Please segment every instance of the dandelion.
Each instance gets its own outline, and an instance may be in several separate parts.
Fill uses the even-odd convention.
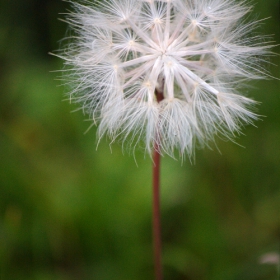
[[[250,111],[255,101],[239,94],[240,85],[249,79],[258,79],[268,75],[262,67],[263,58],[268,52],[268,48],[264,43],[263,37],[256,35],[255,30],[259,22],[245,22],[244,17],[252,9],[246,5],[246,1],[220,0],[167,0],[163,1],[143,0],[113,0],[94,4],[83,5],[73,2],[75,12],[67,14],[67,21],[75,33],[67,47],[60,54],[72,71],[67,77],[74,86],[70,94],[71,101],[79,103],[84,112],[99,124],[98,133],[99,138],[107,135],[113,141],[119,138],[133,147],[141,143],[149,154],[157,144],[159,152],[173,156],[176,149],[182,157],[186,154],[191,158],[196,145],[204,146],[217,135],[222,137],[231,139],[240,133],[241,128],[257,119],[257,115]],[[163,96],[161,103],[157,101],[155,92],[161,92]]]
[[[246,1],[222,0],[111,0],[102,2],[91,2],[86,1],[82,4],[70,1],[75,9],[67,15],[67,20],[74,32],[69,44],[57,55],[65,60],[65,65],[72,71],[65,76],[73,87],[69,95],[72,102],[77,102],[85,113],[98,125],[98,137],[108,136],[113,141],[120,139],[131,147],[142,145],[147,153],[165,153],[173,157],[177,150],[182,158],[186,154],[191,158],[197,145],[202,146],[208,145],[209,141],[214,141],[216,136],[232,139],[241,132],[242,126],[253,123],[258,117],[252,110],[256,102],[240,94],[241,87],[247,80],[265,78],[268,74],[262,66],[270,47],[265,44],[264,36],[259,36],[256,32],[259,21],[247,22],[247,15],[251,10]]]

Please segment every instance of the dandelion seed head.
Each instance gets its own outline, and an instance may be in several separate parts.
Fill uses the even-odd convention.
[[[251,124],[258,116],[251,111],[256,101],[243,96],[239,85],[248,80],[264,78],[269,75],[262,66],[270,52],[261,35],[256,35],[257,21],[248,22],[244,19],[251,10],[246,1],[221,0],[110,0],[98,5],[72,3],[74,12],[67,14],[67,20],[74,33],[70,43],[63,48],[60,53],[70,71],[65,77],[73,86],[70,96],[71,100],[80,104],[85,112],[98,124],[98,137],[108,136],[113,141],[120,138],[133,149],[137,144],[141,145],[150,154],[157,140],[161,152],[173,156],[176,150],[182,157],[186,154],[191,158],[196,145],[205,146],[217,136],[231,139],[239,134],[244,125]],[[163,100],[158,102],[155,92],[162,92]]]

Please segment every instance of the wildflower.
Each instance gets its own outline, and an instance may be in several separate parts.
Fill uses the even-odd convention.
[[[183,155],[192,156],[195,145],[206,145],[218,135],[230,139],[239,134],[244,124],[251,124],[258,116],[250,110],[256,102],[239,94],[240,86],[246,80],[263,78],[268,74],[262,69],[263,56],[268,54],[268,47],[263,42],[263,37],[256,35],[255,31],[259,21],[247,22],[245,17],[251,10],[244,1],[223,0],[111,0],[99,4],[89,3],[85,5],[73,2],[74,12],[68,14],[67,19],[75,34],[60,55],[73,72],[66,77],[75,85],[70,93],[70,99],[80,104],[85,113],[99,124],[98,133],[99,138],[107,135],[113,141],[120,137],[124,141],[128,141],[132,147],[143,142],[145,149],[150,154],[156,144],[161,152],[173,156],[176,149]],[[163,93],[163,100],[158,102],[156,96],[157,91]]]

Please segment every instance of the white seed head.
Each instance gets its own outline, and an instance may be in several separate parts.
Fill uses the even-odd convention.
[[[269,46],[265,45],[263,37],[256,35],[255,30],[259,22],[245,22],[244,17],[251,9],[245,1],[223,0],[170,0],[166,1],[152,0],[108,0],[97,6],[86,1],[86,5],[73,2],[74,12],[67,15],[67,20],[75,33],[59,56],[63,58],[70,71],[65,77],[74,86],[70,94],[71,101],[79,102],[82,108],[95,122],[99,123],[98,137],[108,136],[114,141],[120,137],[132,147],[138,144],[144,144],[145,150],[150,154],[157,140],[161,152],[173,156],[176,149],[182,157],[186,153],[190,158],[196,145],[205,145],[219,135],[230,139],[240,132],[243,125],[252,123],[258,116],[250,111],[255,102],[239,93],[241,83],[250,79],[258,79],[268,76],[261,64],[269,53]],[[158,103],[155,92],[163,92],[164,99]]]

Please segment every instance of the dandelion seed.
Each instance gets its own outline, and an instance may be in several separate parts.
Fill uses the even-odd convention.
[[[71,100],[80,104],[85,112],[99,124],[98,138],[108,135],[113,141],[120,137],[132,147],[143,142],[145,149],[150,154],[156,144],[161,152],[172,156],[177,149],[181,155],[187,154],[190,158],[196,145],[205,145],[219,135],[230,139],[239,134],[243,126],[251,123],[259,117],[251,111],[256,102],[240,94],[240,84],[250,79],[260,79],[268,75],[261,65],[269,53],[269,47],[263,41],[262,37],[254,33],[259,23],[255,21],[247,23],[244,18],[251,10],[246,1],[222,0],[111,0],[99,5],[72,3],[75,11],[67,15],[67,20],[75,34],[66,48],[62,50],[60,55],[72,72],[67,78],[75,85],[70,94]],[[164,98],[159,104],[155,95],[156,90],[162,91]],[[160,136],[159,142],[156,135]]]

